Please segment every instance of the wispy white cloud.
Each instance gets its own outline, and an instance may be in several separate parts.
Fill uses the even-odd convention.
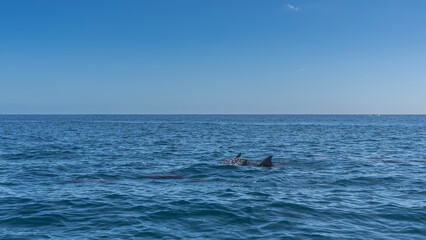
[[[287,3],[287,7],[292,10],[295,11],[300,11],[301,9],[301,8],[293,6],[294,5],[288,4]]]

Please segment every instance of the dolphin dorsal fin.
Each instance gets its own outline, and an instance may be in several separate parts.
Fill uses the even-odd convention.
[[[271,167],[275,166],[271,163],[273,162],[271,161],[273,156],[271,156],[273,155],[269,156],[262,161],[263,162],[258,165],[260,167]]]
[[[239,153],[236,157],[236,158],[240,158],[242,154],[243,153]]]

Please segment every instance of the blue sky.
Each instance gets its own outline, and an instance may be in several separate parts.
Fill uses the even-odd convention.
[[[426,0],[324,0],[291,1],[259,0],[134,0],[107,0],[31,1],[17,0],[13,1],[0,1],[0,113],[245,113],[275,113],[282,114],[305,113],[345,114],[352,113],[409,113],[426,114]]]

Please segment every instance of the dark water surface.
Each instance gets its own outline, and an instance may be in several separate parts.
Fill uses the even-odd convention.
[[[165,239],[254,239],[258,238],[281,239],[426,239],[426,116],[247,115],[10,115],[0,115],[0,239],[148,239],[152,238]],[[240,167],[223,165],[222,160],[236,155],[240,152],[249,160],[260,160],[272,154],[274,163],[280,163],[276,168]]]

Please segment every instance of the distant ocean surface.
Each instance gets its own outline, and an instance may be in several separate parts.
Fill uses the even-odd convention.
[[[289,239],[426,239],[426,116],[358,115],[0,115],[0,239]],[[249,160],[261,160],[272,154],[275,168],[247,167],[224,165],[223,159],[235,157],[240,152]]]

